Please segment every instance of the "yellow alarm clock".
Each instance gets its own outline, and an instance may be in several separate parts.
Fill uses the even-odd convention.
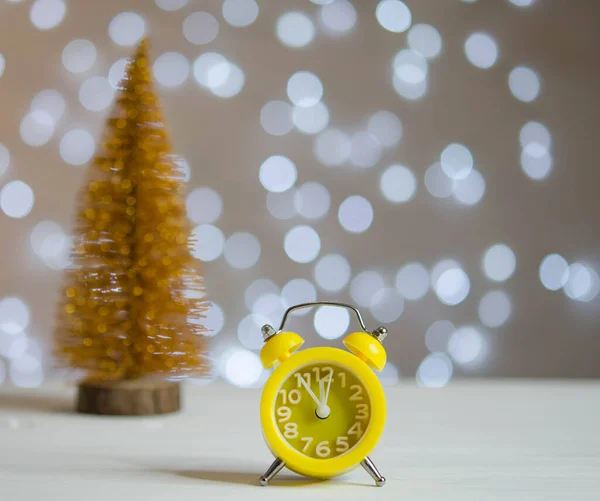
[[[382,326],[371,332],[367,330],[360,313],[354,306],[336,302],[314,302],[296,305],[286,310],[278,331],[269,325],[262,326],[264,344],[260,356],[264,369],[275,368],[264,388],[260,406],[260,415],[264,436],[268,446],[276,458],[264,475],[260,477],[260,484],[264,486],[285,466],[300,475],[325,479],[341,475],[361,465],[375,481],[377,486],[384,486],[385,480],[368,456],[377,443],[383,431],[386,415],[386,402],[382,386],[372,369],[382,371],[386,362],[386,353],[382,343],[388,331]],[[297,334],[283,331],[288,315],[295,310],[314,306],[330,306],[351,309],[356,315],[363,331],[349,334],[342,342],[349,351],[328,347],[310,348],[294,354],[305,341]]]

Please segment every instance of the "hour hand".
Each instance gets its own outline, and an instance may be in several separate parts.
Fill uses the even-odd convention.
[[[302,376],[301,377],[300,375],[299,380],[311,397],[315,402],[318,405],[320,405],[320,400],[314,393],[308,385]]]

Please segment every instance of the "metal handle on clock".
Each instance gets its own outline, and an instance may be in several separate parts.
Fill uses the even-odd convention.
[[[287,309],[284,314],[277,333],[283,331],[286,322],[289,314],[296,310],[318,306],[327,306],[338,307],[348,309],[354,312],[362,329],[365,333],[370,334],[381,342],[384,340],[387,334],[387,329],[384,327],[379,327],[372,332],[368,330],[366,326],[359,310],[355,307],[346,303],[327,301],[317,301],[315,302],[304,303],[293,306]],[[271,335],[276,333],[271,331]]]

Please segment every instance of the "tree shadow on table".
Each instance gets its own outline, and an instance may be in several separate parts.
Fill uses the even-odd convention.
[[[58,397],[30,394],[32,395],[4,395],[0,396],[0,411],[24,412],[31,411],[57,413],[73,413],[73,403],[71,399]]]

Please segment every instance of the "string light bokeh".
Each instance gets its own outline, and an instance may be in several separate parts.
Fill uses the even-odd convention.
[[[212,306],[205,322],[212,340],[213,377],[244,387],[261,386],[268,374],[260,366],[261,325],[278,324],[285,309],[296,303],[320,299],[348,301],[360,307],[368,326],[387,325],[389,365],[380,377],[387,385],[407,377],[426,387],[438,388],[461,376],[598,377],[600,243],[594,217],[598,210],[594,104],[600,76],[591,63],[600,39],[592,22],[599,10],[592,2],[553,3],[540,0],[357,1],[341,0],[211,0],[200,4],[186,0],[76,2],[72,0],[0,0],[0,233],[0,381],[33,388],[51,376],[50,340],[62,271],[68,266],[75,196],[95,151],[128,57],[144,35],[152,38],[153,70],[181,167],[189,186],[186,212],[195,226],[193,256],[203,261]],[[311,344],[340,345],[341,337],[358,326],[345,310],[320,307],[298,312],[289,323]]]

